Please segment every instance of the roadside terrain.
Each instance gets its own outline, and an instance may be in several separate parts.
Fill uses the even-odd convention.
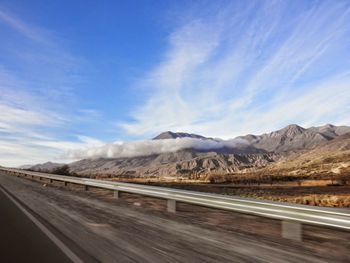
[[[5,175],[0,175],[0,184],[23,203],[73,243],[79,245],[80,249],[92,256],[98,261],[107,262],[274,262],[347,262],[350,257],[349,232],[306,226],[304,228],[303,242],[294,242],[280,238],[280,228],[279,221],[188,205],[180,204],[176,215],[165,212],[165,201],[128,194],[122,195],[122,199],[114,200],[110,192],[102,190],[83,191],[82,187],[71,185],[68,190],[58,182],[51,185],[47,183]]]

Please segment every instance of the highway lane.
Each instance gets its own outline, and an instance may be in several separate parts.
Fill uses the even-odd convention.
[[[216,230],[203,227],[199,223],[184,222],[178,219],[179,215],[170,215],[165,212],[155,213],[123,205],[121,200],[114,200],[108,201],[91,196],[86,192],[75,192],[52,187],[44,187],[42,183],[34,182],[26,179],[5,175],[0,175],[0,183],[20,200],[37,213],[75,243],[79,245],[83,250],[92,255],[99,261],[106,262],[255,262],[329,262],[329,258],[325,258],[321,255],[313,254],[301,245],[289,241],[285,242],[277,239],[275,242],[231,232],[220,231],[220,225]],[[346,262],[341,258],[332,260],[334,262]]]
[[[63,262],[72,262],[46,235],[12,202],[12,201],[5,193],[3,189],[0,186],[0,262],[14,263],[17,262]]]

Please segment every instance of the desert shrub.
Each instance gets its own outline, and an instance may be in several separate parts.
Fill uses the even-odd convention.
[[[338,183],[342,185],[346,185],[349,184],[350,180],[350,173],[348,169],[347,168],[343,168],[340,173],[337,177],[337,179]]]
[[[307,196],[297,197],[290,201],[294,202],[298,204],[309,205],[317,206],[330,207],[350,207],[350,196],[344,196],[324,195],[309,195]]]
[[[69,166],[68,165],[65,165],[58,167],[52,170],[53,175],[54,174],[63,175],[72,176],[76,176],[76,174],[75,173],[71,173],[69,169]]]
[[[343,206],[346,207],[350,207],[350,195],[349,197],[345,197],[343,200]]]
[[[339,175],[337,178],[337,180],[338,184],[343,185],[347,185],[349,179],[347,175]]]

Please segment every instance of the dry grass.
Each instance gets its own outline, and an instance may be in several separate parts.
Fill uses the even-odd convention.
[[[301,197],[294,198],[293,200],[287,201],[299,204],[310,205],[320,206],[337,207],[350,207],[350,195],[313,195],[309,196]]]
[[[141,177],[131,176],[115,177],[114,175],[98,174],[93,175],[94,178],[125,182],[130,182],[163,186],[180,188],[184,189],[248,197],[259,199],[269,200],[319,206],[340,207],[350,207],[350,150],[337,152],[320,152],[314,151],[306,153],[296,154],[264,168],[245,170],[235,173],[230,174],[210,173],[196,180],[189,176],[184,175],[180,177],[171,176],[167,177]]]

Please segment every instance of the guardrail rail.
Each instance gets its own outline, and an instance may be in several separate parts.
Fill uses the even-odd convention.
[[[180,202],[219,209],[255,215],[270,218],[282,220],[282,237],[300,241],[302,240],[302,224],[307,224],[330,227],[350,231],[350,209],[342,209],[315,207],[303,205],[298,205],[269,201],[265,201],[215,194],[175,189],[128,183],[113,182],[109,181],[58,175],[27,171],[16,169],[1,168],[0,171],[12,175],[43,179],[49,179],[51,184],[54,180],[64,182],[65,187],[69,183],[83,185],[87,191],[90,187],[106,189],[114,191],[114,197],[119,198],[121,192],[133,193],[167,200],[167,212],[176,213],[176,203]]]

